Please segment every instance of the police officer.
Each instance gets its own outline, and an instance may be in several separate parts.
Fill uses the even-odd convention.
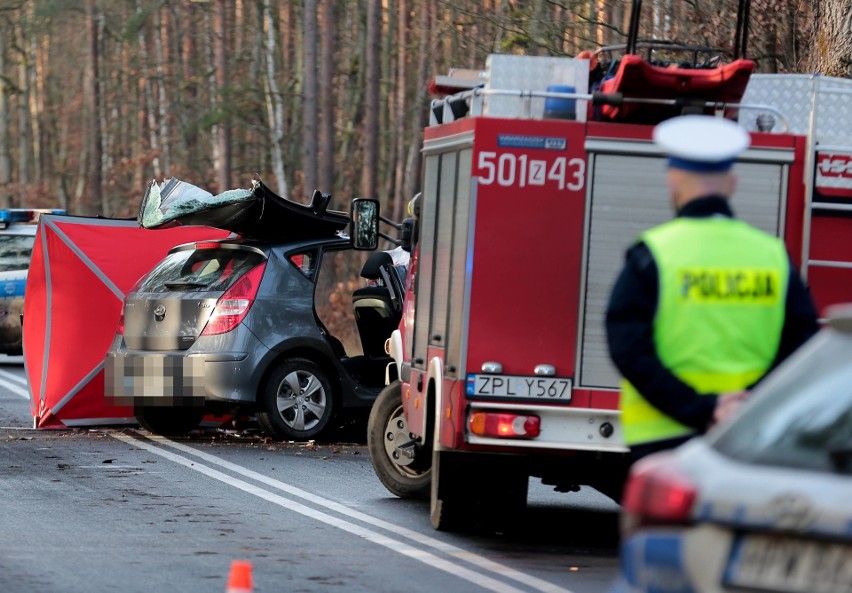
[[[708,116],[689,115],[668,120],[655,127],[654,141],[668,153],[668,184],[677,218],[643,233],[627,253],[625,265],[613,289],[605,318],[610,356],[624,378],[621,399],[622,425],[631,462],[652,452],[675,447],[729,415],[752,386],[818,330],[816,309],[781,240],[736,219],[728,203],[737,183],[731,169],[735,158],[750,145],[748,133],[731,121]]]

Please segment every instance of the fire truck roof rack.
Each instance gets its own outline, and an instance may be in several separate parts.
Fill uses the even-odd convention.
[[[523,119],[534,119],[533,100],[559,99],[571,101],[590,102],[592,106],[632,104],[662,105],[680,108],[685,113],[710,109],[718,114],[730,109],[738,110],[745,109],[760,111],[763,115],[770,114],[778,118],[781,126],[780,130],[775,130],[775,121],[764,117],[757,124],[761,131],[777,131],[781,133],[787,132],[789,128],[787,117],[777,108],[771,104],[748,103],[735,103],[682,99],[669,99],[626,97],[619,93],[579,93],[509,89],[474,88],[442,99],[434,99],[431,104],[430,126],[437,125],[468,117],[488,115],[489,108],[487,101],[488,97],[505,97],[518,99],[518,107],[514,116]],[[576,112],[582,113],[584,102]]]

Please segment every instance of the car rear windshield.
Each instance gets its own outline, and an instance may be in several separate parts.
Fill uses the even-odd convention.
[[[264,255],[256,250],[245,248],[203,248],[205,249],[183,250],[171,253],[163,260],[144,278],[137,291],[147,293],[224,291],[243,275],[265,259]]]
[[[815,337],[787,363],[766,380],[752,405],[711,443],[716,450],[730,457],[748,462],[847,474],[852,474],[852,334],[824,330]]]
[[[28,269],[35,238],[35,235],[24,235],[0,234],[0,272],[24,270]]]

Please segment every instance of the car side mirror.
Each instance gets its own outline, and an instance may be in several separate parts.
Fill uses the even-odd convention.
[[[378,199],[357,198],[352,201],[352,206],[350,214],[350,234],[353,248],[357,250],[374,250],[378,247],[380,213]]]

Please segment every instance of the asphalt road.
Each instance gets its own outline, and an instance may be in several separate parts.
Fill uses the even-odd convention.
[[[187,592],[224,592],[232,560],[250,561],[255,592],[374,592],[389,591],[593,593],[607,591],[617,567],[617,507],[593,490],[561,495],[533,480],[523,528],[517,533],[444,534],[430,528],[427,502],[399,500],[388,493],[374,476],[359,426],[343,435],[347,443],[282,443],[265,441],[250,425],[239,431],[204,430],[184,439],[162,439],[133,427],[33,431],[24,371],[18,359],[0,358],[0,591],[7,593]]]

